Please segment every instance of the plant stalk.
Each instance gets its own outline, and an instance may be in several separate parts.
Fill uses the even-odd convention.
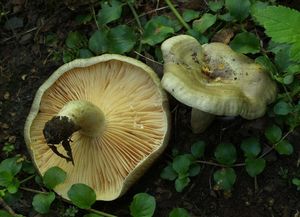
[[[182,17],[172,3],[171,0],[165,0],[165,1],[173,13],[182,25],[188,30],[190,30],[191,29],[189,25],[184,21]]]

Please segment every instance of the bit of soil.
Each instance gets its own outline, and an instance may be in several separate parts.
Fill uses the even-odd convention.
[[[192,143],[200,139],[205,140],[208,146],[204,160],[208,161],[213,158],[213,151],[217,144],[228,141],[238,146],[241,140],[249,136],[258,136],[264,144],[263,132],[269,120],[265,118],[249,121],[238,118],[231,120],[220,118],[203,134],[199,135],[192,134],[189,124],[190,108],[180,104],[170,97],[170,101],[173,120],[171,141],[166,151],[161,157],[141,179],[123,197],[112,202],[97,202],[93,208],[120,216],[129,216],[129,205],[134,194],[141,192],[146,192],[155,196],[157,203],[155,216],[164,217],[175,207],[181,207],[187,209],[192,216],[199,217],[296,217],[300,207],[300,193],[291,183],[291,179],[300,173],[299,165],[300,151],[300,134],[298,130],[288,136],[289,141],[294,145],[294,154],[290,156],[279,156],[272,151],[266,156],[267,166],[264,172],[257,177],[258,189],[254,188],[254,179],[247,175],[244,167],[236,167],[237,179],[233,190],[229,195],[213,189],[212,173],[218,168],[204,164],[201,174],[192,178],[188,187],[181,193],[175,192],[174,183],[160,179],[160,173],[171,159],[172,149],[176,147],[182,152],[188,152]],[[23,126],[36,91],[41,84],[63,63],[62,58],[54,59],[54,53],[62,49],[67,33],[78,29],[88,35],[96,28],[92,25],[79,25],[74,21],[77,14],[89,13],[89,5],[82,4],[71,7],[72,1],[67,1],[67,5],[54,0],[44,1],[9,0],[5,3],[0,3],[4,10],[10,12],[8,16],[3,16],[0,21],[0,115],[0,149],[7,142],[15,144],[16,152],[29,157],[23,137]],[[18,202],[11,205],[15,212],[28,216],[38,216],[31,207],[33,193],[24,192]],[[4,28],[5,20],[14,17],[22,20],[14,30]],[[64,202],[57,200],[57,204],[49,216],[61,216]],[[45,45],[45,39],[52,32],[58,37],[58,41],[53,45]],[[141,10],[152,10],[156,8],[156,3],[145,3],[141,2]],[[202,5],[197,4],[198,1],[190,1],[186,7],[197,10],[202,9]],[[296,8],[300,4],[294,4],[290,1],[283,1],[286,5]],[[287,177],[280,176],[280,170],[288,170]],[[4,152],[0,152],[0,161],[7,157]],[[40,188],[34,182],[27,184],[36,189]],[[239,162],[243,161],[242,153],[239,153]],[[81,212],[76,216],[82,216]]]

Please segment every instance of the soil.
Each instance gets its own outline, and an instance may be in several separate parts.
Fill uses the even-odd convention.
[[[204,165],[200,175],[193,177],[188,187],[181,193],[175,192],[174,183],[160,178],[160,173],[171,159],[172,148],[176,148],[183,152],[188,152],[192,143],[201,139],[208,144],[204,160],[209,161],[213,158],[213,149],[222,141],[228,141],[238,146],[241,140],[249,136],[258,136],[264,144],[263,131],[270,120],[266,117],[251,121],[247,121],[240,118],[228,119],[220,117],[213,124],[204,134],[196,135],[192,133],[189,124],[190,108],[179,103],[170,97],[170,105],[173,119],[171,140],[167,149],[161,157],[129,191],[125,196],[112,202],[97,202],[93,208],[120,216],[129,216],[129,205],[135,193],[146,192],[156,197],[157,206],[155,216],[164,217],[175,207],[181,207],[187,209],[192,216],[199,217],[293,217],[300,216],[300,193],[291,183],[291,179],[300,173],[299,161],[300,157],[300,132],[296,130],[286,138],[294,145],[294,154],[290,156],[278,156],[274,151],[266,156],[267,166],[264,172],[257,177],[257,186],[255,190],[254,179],[247,175],[244,167],[236,167],[237,176],[236,184],[229,195],[213,189],[212,175],[216,167]],[[51,0],[46,3],[41,0],[32,1],[20,0],[10,0],[4,3],[0,3],[0,7],[10,12],[7,16],[2,17],[0,23],[0,114],[0,149],[7,142],[15,144],[16,152],[29,157],[23,138],[23,126],[36,91],[41,84],[63,63],[61,58],[53,58],[56,51],[62,50],[68,32],[80,29],[88,33],[96,26],[80,26],[74,22],[75,15],[89,11],[88,5],[73,5],[76,10],[71,10],[72,1],[67,1],[69,6]],[[31,205],[33,193],[24,192],[23,197],[16,203],[11,205],[15,212],[28,216],[40,216],[32,210]],[[12,17],[23,19],[23,26],[12,30],[4,28],[5,20]],[[49,46],[44,43],[49,32],[55,33],[59,40],[55,45]],[[156,3],[148,3],[141,6],[142,10],[155,9]],[[60,206],[54,206],[50,216],[62,216],[59,212]],[[202,7],[193,0],[188,7],[198,10]],[[287,177],[280,175],[281,170],[288,170]],[[4,160],[7,156],[0,151],[0,160]],[[286,0],[287,5],[296,8],[297,4],[292,4]],[[40,188],[36,184],[31,183],[31,188]],[[242,153],[239,153],[239,162],[243,161]],[[77,216],[83,216],[80,212]]]

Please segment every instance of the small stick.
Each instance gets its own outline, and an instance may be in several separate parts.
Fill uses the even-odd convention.
[[[11,207],[0,197],[0,204],[7,212],[13,216],[16,216],[17,215]]]

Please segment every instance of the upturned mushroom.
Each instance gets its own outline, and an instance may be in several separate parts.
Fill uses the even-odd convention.
[[[269,75],[261,66],[245,55],[234,52],[228,45],[221,43],[213,43],[205,44],[201,46],[195,38],[187,35],[178,35],[170,38],[163,42],[161,47],[164,61],[164,74],[162,80],[162,86],[179,101],[191,107],[192,107],[191,120],[191,124],[193,132],[198,133],[203,132],[213,120],[215,115],[232,116],[240,116],[248,120],[259,118],[265,114],[267,104],[273,102],[276,97],[276,85]]]
[[[39,172],[43,175],[50,167],[57,166],[68,172],[65,182],[53,189],[64,198],[68,199],[67,193],[72,184],[83,183],[95,189],[97,200],[111,201],[119,197],[136,181],[164,150],[167,144],[169,135],[169,114],[167,98],[165,93],[156,74],[151,68],[139,61],[125,56],[110,54],[106,54],[101,56],[92,58],[75,60],[57,69],[45,83],[38,89],[25,125],[24,133],[25,141],[34,162]]]

